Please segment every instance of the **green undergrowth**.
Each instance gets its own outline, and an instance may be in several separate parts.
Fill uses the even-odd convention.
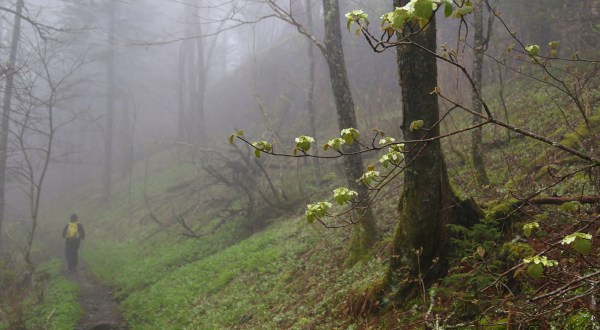
[[[77,298],[79,290],[79,285],[75,282],[67,279],[61,275],[62,263],[56,259],[37,266],[34,278],[36,299],[40,303],[34,304],[32,308],[26,311],[28,329],[74,329],[83,312],[78,303]]]
[[[236,238],[228,227],[224,227],[224,230],[201,239],[183,239],[175,235],[165,234],[159,235],[148,241],[138,241],[130,240],[123,242],[104,240],[89,242],[83,252],[84,259],[88,262],[93,273],[106,282],[118,288],[117,298],[123,299],[133,292],[143,288],[157,281],[171,272],[188,263],[215,253],[229,245],[233,244]],[[119,271],[119,276],[115,276],[115,269]]]
[[[351,289],[366,285],[383,273],[383,265],[380,259],[366,264],[360,263],[349,269],[343,268],[344,245],[344,231],[317,233],[323,228],[312,228],[301,219],[283,221],[256,235],[222,250],[209,251],[215,241],[200,239],[186,239],[171,243],[170,247],[152,249],[152,253],[144,253],[147,247],[130,244],[117,245],[107,244],[101,248],[86,252],[86,259],[92,266],[95,273],[119,288],[126,317],[132,329],[229,329],[234,327],[252,329],[260,328],[264,329],[283,328],[303,329],[307,327],[328,328],[339,326],[350,321],[340,317],[339,313]]]

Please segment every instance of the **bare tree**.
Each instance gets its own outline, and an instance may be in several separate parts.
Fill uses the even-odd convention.
[[[2,117],[0,127],[1,131],[0,134],[0,249],[2,246],[2,226],[4,221],[5,205],[6,166],[7,162],[8,146],[8,134],[14,86],[14,79],[16,72],[16,61],[17,51],[19,44],[19,40],[21,36],[21,17],[24,5],[24,0],[18,0],[16,6],[11,43],[10,53],[8,63],[8,67],[6,73],[6,81],[3,99]]]
[[[109,16],[107,42],[108,54],[107,62],[106,66],[107,70],[106,86],[107,90],[106,99],[105,132],[103,168],[103,187],[102,196],[104,201],[109,203],[111,194],[112,169],[113,147],[113,135],[116,91],[115,68],[115,61],[116,43],[115,45],[116,32],[117,0],[110,0],[109,9]]]
[[[474,111],[481,115],[483,108],[482,103],[479,96],[482,91],[482,72],[484,55],[490,35],[486,38],[484,34],[483,16],[484,12],[484,0],[475,0],[474,5],[473,25],[474,29],[473,45],[474,49],[473,70],[472,74],[474,83],[472,95],[472,106]],[[482,151],[482,127],[472,130],[471,135],[472,143],[471,147],[472,151],[472,161],[476,172],[475,176],[479,185],[484,186],[489,184],[489,180],[483,160]],[[479,125],[482,121],[481,116],[477,115],[472,115],[472,125]],[[491,31],[488,26],[488,33]]]

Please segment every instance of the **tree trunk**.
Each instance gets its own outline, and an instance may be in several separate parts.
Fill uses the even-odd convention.
[[[315,64],[314,43],[308,39],[307,43],[308,63],[308,80],[306,105],[309,116],[309,123],[311,132],[311,136],[316,138],[317,133],[316,122],[316,110],[314,104],[315,71]],[[312,0],[306,0],[305,4],[307,16],[307,26],[312,32],[313,28],[312,6]],[[313,165],[315,169],[315,184],[320,185],[321,183],[321,170],[319,158],[315,157],[313,160]],[[318,147],[315,150],[315,155],[318,155]]]
[[[474,7],[474,49],[473,74],[473,80],[474,84],[472,94],[472,102],[473,110],[481,115],[483,106],[481,101],[482,85],[482,76],[483,54],[486,46],[485,41],[483,23],[483,0],[476,0]],[[481,149],[482,141],[482,126],[471,131],[472,153],[472,160],[474,168],[476,172],[476,177],[477,183],[481,186],[489,185],[489,179],[485,168]],[[472,122],[475,125],[481,124],[481,116],[473,115]]]
[[[406,165],[402,195],[399,205],[399,220],[393,238],[390,264],[385,281],[388,290],[392,290],[400,296],[408,296],[414,294],[414,289],[426,285],[447,271],[446,257],[450,248],[447,224],[457,223],[457,219],[472,219],[477,217],[479,210],[472,201],[460,201],[451,188],[439,140],[430,142],[412,142],[406,144]],[[437,96],[431,93],[437,85],[437,75],[436,58],[427,52],[413,45],[407,44],[397,47],[397,59],[403,107],[403,132],[405,141],[418,140],[427,137],[439,136],[439,109]],[[429,28],[411,38],[412,42],[434,52],[436,51],[436,33],[435,18],[432,17]],[[425,121],[421,130],[410,130],[411,123],[417,120]],[[395,6],[403,6],[408,0],[396,1]],[[416,27],[407,25],[406,29],[416,31]]]
[[[207,82],[207,68],[205,58],[205,49],[204,38],[202,35],[202,25],[198,17],[195,22],[196,43],[196,50],[197,54],[196,58],[197,90],[193,92],[197,95],[197,108],[192,109],[194,138],[195,136],[194,142],[199,143],[207,143],[206,139],[207,135],[205,121],[205,98]]]
[[[14,85],[14,77],[16,69],[16,56],[20,37],[21,23],[21,17],[24,5],[24,0],[18,0],[16,4],[15,16],[8,65],[6,73],[6,80],[3,98],[3,104],[1,124],[0,149],[0,249],[2,246],[2,227],[4,220],[5,204],[6,167],[8,152],[8,133],[10,118],[12,98],[12,94]]]
[[[329,69],[338,118],[338,122],[340,129],[356,127],[355,106],[353,100],[347,75],[342,43],[340,21],[339,4],[338,0],[323,0],[325,31],[325,46],[326,52],[325,56]],[[364,205],[368,202],[363,200],[358,216],[361,216],[359,224],[355,229],[350,248],[349,262],[355,262],[363,255],[376,239],[377,227],[371,210]],[[360,198],[366,198],[368,191],[364,185],[357,184],[356,180],[364,173],[363,163],[360,155],[344,157],[344,172],[350,188],[358,192]],[[344,151],[348,152],[358,151],[359,146],[355,143]]]
[[[115,83],[115,56],[116,16],[116,0],[111,0],[110,4],[109,13],[108,42],[108,51],[109,51],[107,63],[107,92],[106,101],[105,136],[104,164],[103,173],[103,200],[106,202],[110,202],[111,191],[112,169],[113,139],[114,118],[115,90],[116,90]]]
[[[180,140],[185,141],[186,137],[185,131],[186,115],[185,90],[186,86],[185,77],[185,72],[186,58],[187,54],[186,45],[185,41],[181,43],[178,49],[179,54],[178,59],[177,82],[177,94],[178,116],[177,135]]]

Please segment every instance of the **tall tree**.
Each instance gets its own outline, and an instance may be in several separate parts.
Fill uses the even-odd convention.
[[[329,69],[331,83],[335,101],[339,128],[341,129],[357,127],[354,101],[352,95],[347,74],[342,42],[339,5],[339,0],[323,0],[323,12],[325,27],[324,46],[322,50]],[[351,244],[350,262],[354,261],[376,240],[377,228],[371,209],[367,207],[367,201],[363,199],[359,208],[362,213],[359,226],[355,229]],[[344,172],[350,187],[358,192],[360,196],[368,196],[367,187],[356,182],[365,171],[360,153],[349,157],[344,157]],[[350,153],[356,152],[360,147],[355,143],[345,150]]]
[[[6,168],[8,152],[8,134],[14,85],[14,77],[16,73],[16,58],[21,32],[21,17],[24,5],[24,0],[17,0],[12,35],[8,66],[6,73],[6,77],[5,88],[3,98],[3,104],[1,124],[0,147],[0,248],[2,245],[2,226],[4,221],[5,205]]]
[[[320,50],[328,66],[330,79],[336,108],[338,125],[340,129],[357,128],[355,106],[349,82],[342,43],[340,20],[339,0],[322,0],[324,25],[325,29],[324,41],[320,42],[307,27],[298,22],[291,13],[291,9],[287,10],[274,0],[268,0],[268,4],[276,13],[279,18],[297,27],[299,32],[309,38]],[[368,201],[362,198],[357,209],[360,210],[353,221],[360,224],[354,227],[354,233],[350,245],[349,262],[355,262],[374,243],[377,233],[377,226],[371,209],[367,207]],[[353,155],[344,158],[344,173],[350,188],[358,192],[360,196],[368,196],[367,187],[355,181],[362,176],[364,169],[362,157],[358,151],[360,147],[355,143],[350,146],[346,146],[344,151]]]
[[[472,105],[474,111],[478,114],[482,113],[483,106],[481,101],[482,85],[482,72],[484,51],[487,49],[487,40],[484,35],[483,17],[484,7],[484,0],[475,0],[473,20],[474,32],[473,49],[474,47],[473,72]],[[471,130],[472,156],[472,160],[476,173],[476,178],[479,185],[483,186],[489,184],[489,180],[486,169],[484,165],[482,152],[481,148],[482,144],[482,127]],[[472,123],[478,126],[482,121],[481,116],[473,114]]]
[[[315,64],[314,43],[307,39],[308,73],[308,83],[306,95],[306,105],[309,116],[309,123],[311,132],[311,136],[316,137],[317,133],[316,122],[316,110],[314,104],[315,74]],[[305,3],[307,18],[307,27],[309,30],[313,30],[312,0],[306,0]],[[320,185],[321,175],[321,171],[319,158],[315,157],[314,160],[316,183]]]
[[[208,72],[211,53],[215,46],[213,38],[213,44],[209,46],[207,52],[206,38],[203,34],[203,29],[199,14],[201,6],[196,5],[184,4],[183,8],[185,39],[182,43],[179,50],[178,76],[179,74],[178,100],[179,114],[178,123],[179,137],[189,143],[194,143],[205,142],[207,137],[207,128],[205,120],[205,105],[206,91],[208,80]]]
[[[113,142],[113,135],[116,91],[115,70],[115,62],[116,42],[115,44],[116,31],[117,0],[110,0],[109,7],[109,16],[107,42],[108,52],[107,65],[106,63],[107,73],[107,86],[106,103],[105,128],[103,179],[103,189],[102,196],[104,201],[110,202],[112,174]]]
[[[433,91],[437,88],[436,41],[436,18],[432,16],[426,29],[421,29],[417,22],[407,22],[402,33],[398,33],[398,38],[404,40],[397,48],[397,62],[403,109],[403,123],[401,128],[406,142],[406,166],[399,207],[399,218],[394,234],[389,268],[386,277],[387,289],[395,287],[399,296],[411,294],[417,282],[427,283],[443,274],[448,269],[444,258],[450,250],[448,224],[457,223],[459,219],[470,219],[480,211],[472,201],[461,201],[455,194],[450,184],[439,139],[424,141],[422,140],[440,136],[438,97]],[[394,7],[406,6],[409,0],[394,0]],[[423,123],[421,129],[416,129],[412,124],[419,121]]]

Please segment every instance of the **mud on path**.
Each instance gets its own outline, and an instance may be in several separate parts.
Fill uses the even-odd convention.
[[[81,287],[78,300],[80,305],[84,312],[84,314],[80,320],[75,330],[127,330],[128,327],[118,304],[113,297],[111,289],[90,274],[81,264],[77,272],[67,274],[66,277],[79,283]]]

